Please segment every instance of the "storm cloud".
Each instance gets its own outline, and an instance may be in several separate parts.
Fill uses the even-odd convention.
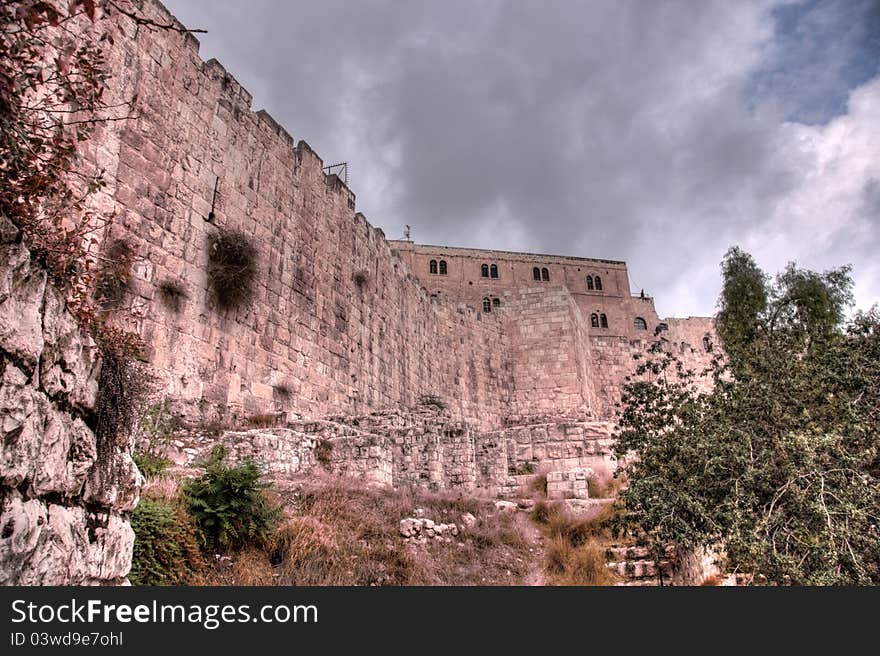
[[[186,26],[209,30],[200,36],[202,58],[216,57],[254,96],[254,109],[264,107],[298,139],[306,139],[328,164],[347,160],[359,209],[391,238],[400,238],[407,223],[416,242],[624,259],[629,263],[633,288],[657,296],[658,311],[667,315],[712,314],[719,287],[719,261],[734,243],[751,251],[766,270],[775,273],[789,261],[819,269],[852,263],[858,305],[865,308],[880,300],[880,8],[877,0],[789,2],[558,2],[494,1],[394,2],[382,0],[304,2],[164,0]]]

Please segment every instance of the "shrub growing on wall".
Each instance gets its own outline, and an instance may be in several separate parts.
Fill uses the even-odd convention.
[[[257,251],[249,237],[238,231],[221,229],[209,237],[208,246],[208,264],[207,268],[208,280],[217,307],[221,309],[234,309],[245,305],[251,300],[257,273]]]
[[[151,376],[147,366],[132,353],[128,345],[112,346],[102,343],[102,361],[95,410],[95,422],[93,427],[99,440],[114,440],[121,435],[129,435],[133,433],[147,399],[153,388],[155,379]]]
[[[161,302],[170,310],[175,313],[180,313],[182,309],[184,301],[187,296],[183,285],[177,281],[173,280],[164,280],[158,284],[158,291]]]
[[[134,250],[126,240],[118,239],[113,241],[107,249],[102,261],[95,283],[95,297],[102,308],[109,309],[118,307],[130,287],[131,279],[131,268],[134,258]]]

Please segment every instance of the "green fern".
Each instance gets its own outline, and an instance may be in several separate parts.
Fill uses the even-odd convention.
[[[281,515],[281,508],[268,502],[262,491],[269,486],[261,480],[261,471],[253,460],[247,459],[234,468],[225,464],[228,450],[218,445],[213,449],[204,475],[184,484],[184,494],[190,515],[194,518],[204,537],[205,546],[210,549],[222,549],[239,547],[247,543],[268,543]]]

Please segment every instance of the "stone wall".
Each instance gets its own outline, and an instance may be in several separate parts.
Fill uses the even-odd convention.
[[[0,585],[53,585],[116,584],[124,582],[131,563],[133,532],[125,515],[138,501],[140,476],[130,457],[131,444],[124,440],[97,439],[89,425],[95,409],[100,368],[97,347],[66,310],[62,294],[47,282],[46,272],[36,264],[19,240],[18,230],[4,218],[0,219],[0,398]]]
[[[590,468],[576,468],[564,470],[547,472],[547,499],[589,499],[588,481],[594,474]]]
[[[120,24],[130,38],[118,40],[110,58],[119,99],[138,94],[137,119],[104,126],[95,137],[94,156],[105,170],[109,184],[95,202],[118,218],[104,240],[126,239],[138,254],[134,283],[117,320],[138,331],[151,348],[151,362],[162,377],[170,397],[207,413],[248,415],[275,410],[295,411],[305,416],[414,405],[424,393],[442,396],[459,415],[477,425],[498,424],[508,392],[507,362],[499,322],[454,301],[433,300],[390,248],[383,235],[354,210],[355,197],[336,176],[324,175],[322,161],[304,141],[297,142],[265,112],[251,112],[249,95],[217,61],[201,62],[194,37],[166,31],[137,30],[123,17]],[[219,230],[239,230],[253,241],[258,253],[258,278],[251,302],[236,310],[218,310],[212,301],[206,271],[208,238]],[[170,281],[185,289],[183,308],[177,313],[163,303],[159,287]],[[163,22],[171,19],[160,4],[146,0],[145,12]]]
[[[103,241],[129,240],[138,256],[133,285],[116,320],[142,335],[169,397],[190,414],[247,416],[277,410],[311,417],[415,406],[424,394],[442,397],[456,417],[481,430],[494,429],[531,414],[558,413],[608,417],[620,378],[600,382],[599,364],[630,373],[626,349],[614,350],[625,359],[610,362],[608,350],[598,358],[591,352],[596,339],[647,340],[660,323],[651,298],[631,297],[626,263],[609,260],[424,246],[389,240],[356,211],[356,197],[336,176],[324,174],[322,160],[304,141],[297,141],[264,111],[251,111],[251,95],[217,62],[200,60],[197,41],[192,35],[140,29],[121,17],[122,37],[108,54],[118,102],[137,94],[136,118],[102,126],[89,145],[88,157],[105,170],[108,186],[93,198],[95,208],[118,217]],[[257,250],[258,279],[250,302],[237,309],[219,310],[213,301],[206,272],[208,240],[220,230],[238,230],[252,240]],[[178,312],[163,302],[161,287],[171,282],[184,290],[183,305]],[[174,20],[157,1],[144,0],[144,12],[162,22]],[[447,275],[430,275],[427,262],[434,257],[447,257]],[[482,297],[499,298],[501,311],[482,312]],[[590,326],[591,313],[607,314],[608,328]],[[499,278],[482,278],[481,264],[496,264]],[[586,276],[602,276],[603,290],[587,289]],[[533,281],[534,266],[548,269],[550,281]],[[633,326],[636,316],[646,319],[647,332]]]
[[[510,415],[517,418],[518,423],[526,422],[528,416],[551,412],[592,414],[595,401],[592,378],[589,373],[590,361],[589,344],[582,329],[584,322],[579,310],[568,291],[563,288],[545,289],[533,287],[504,295],[505,305],[497,314],[505,320],[511,364],[512,386],[509,409]]]
[[[228,431],[219,436],[189,430],[160,445],[161,453],[180,468],[179,473],[192,474],[217,443],[227,446],[233,463],[249,457],[261,464],[271,479],[282,485],[319,470],[345,476],[366,484],[416,489],[477,491],[492,496],[515,496],[523,494],[536,473],[564,472],[587,472],[608,479],[616,465],[610,451],[612,425],[608,422],[567,420],[515,427],[493,432],[483,432],[451,416],[449,412],[423,406],[406,412],[388,411],[353,416],[343,415],[317,420],[287,422],[282,426],[241,431]]]

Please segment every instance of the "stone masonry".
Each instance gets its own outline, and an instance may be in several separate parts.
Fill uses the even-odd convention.
[[[311,418],[415,407],[425,394],[441,397],[454,418],[485,432],[515,423],[530,424],[534,415],[580,416],[594,420],[610,420],[624,377],[633,369],[632,355],[661,331],[667,341],[705,355],[701,336],[712,328],[707,320],[660,320],[650,297],[631,295],[626,264],[619,261],[428,246],[388,240],[355,209],[356,197],[336,176],[324,174],[322,160],[304,141],[297,141],[264,111],[251,111],[251,96],[217,61],[202,62],[193,35],[139,29],[122,17],[119,29],[129,37],[108,52],[118,99],[139,98],[135,119],[106,125],[93,140],[92,158],[106,171],[108,185],[95,199],[96,207],[118,217],[103,239],[127,239],[138,255],[134,283],[117,320],[136,330],[150,346],[151,361],[181,413],[229,417],[281,411]],[[254,296],[244,308],[222,311],[212,306],[206,274],[208,237],[218,230],[235,229],[250,237],[257,249],[259,270]],[[162,304],[160,287],[173,281],[186,291],[179,313]],[[144,12],[161,22],[176,21],[160,3],[144,0]],[[431,274],[431,260],[444,261],[443,274]],[[482,264],[495,266],[497,277],[482,277]],[[534,280],[534,270],[545,271],[548,279]]]

